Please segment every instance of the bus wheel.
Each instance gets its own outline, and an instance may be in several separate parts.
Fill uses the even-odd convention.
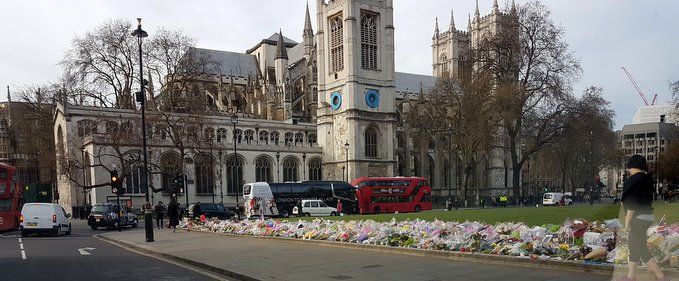
[[[379,206],[376,206],[374,209],[374,213],[376,214],[380,214],[381,212],[381,210]]]
[[[280,213],[282,217],[287,218],[290,216],[289,212],[286,210],[282,210],[281,213]]]
[[[414,210],[416,211],[414,212],[420,212],[421,211],[421,207],[418,205],[416,205]]]

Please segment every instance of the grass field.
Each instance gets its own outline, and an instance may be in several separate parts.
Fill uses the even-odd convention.
[[[499,222],[523,222],[529,225],[540,225],[548,223],[559,224],[569,218],[579,218],[591,221],[618,218],[620,211],[619,205],[574,205],[576,206],[558,207],[527,207],[505,208],[473,209],[467,210],[447,211],[436,210],[417,213],[384,214],[376,215],[353,215],[338,217],[326,217],[327,219],[336,220],[364,220],[371,219],[377,221],[388,221],[395,217],[398,221],[419,218],[425,220],[432,220],[437,219],[447,221],[479,221],[493,224]],[[656,220],[659,220],[664,214],[669,223],[679,222],[679,203],[667,204],[663,203],[654,204]],[[315,218],[303,218],[302,219],[309,220]]]

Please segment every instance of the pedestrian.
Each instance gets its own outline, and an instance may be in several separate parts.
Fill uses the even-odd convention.
[[[336,207],[338,214],[338,215],[342,214],[343,210],[343,206],[341,201],[339,198],[337,201],[337,209]]]
[[[297,204],[298,210],[298,216],[302,216],[304,215],[302,205],[302,201],[300,201],[302,200],[298,201],[298,206]]]
[[[640,155],[633,155],[628,161],[626,166],[629,176],[624,184],[621,200],[621,206],[625,209],[624,229],[629,233],[628,240],[629,253],[628,268],[628,275],[618,280],[625,281],[629,281],[636,280],[635,276],[637,266],[640,261],[645,262],[649,270],[655,274],[656,280],[669,281],[670,279],[666,277],[659,267],[655,258],[651,255],[647,246],[647,231],[654,220],[652,203],[654,198],[653,179],[652,175],[648,171],[648,166],[645,158]]]
[[[193,207],[192,212],[193,214],[193,218],[200,217],[201,213],[201,209],[200,202],[197,202]]]
[[[158,229],[162,229],[163,227],[164,214],[165,210],[163,209],[165,209],[162,201],[159,201],[156,205],[154,210],[157,227]]]
[[[177,203],[175,198],[172,198],[169,204],[167,209],[169,221],[169,225],[173,230],[173,232],[176,232],[176,228],[179,223],[179,206]]]

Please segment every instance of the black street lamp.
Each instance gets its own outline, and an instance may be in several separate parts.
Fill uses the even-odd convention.
[[[655,155],[654,158],[654,165],[655,173],[654,171],[655,181],[655,185],[654,190],[655,188],[654,196],[654,200],[657,200],[657,196],[660,192],[659,188],[660,184],[659,182],[658,165],[659,165],[658,152],[659,147],[656,142],[656,146],[654,148]]]
[[[234,160],[236,164],[238,163],[237,147],[236,130],[236,126],[238,122],[238,117],[234,109],[234,112],[231,117],[231,122],[233,125],[233,132],[234,154]],[[236,193],[236,209],[238,213],[239,218],[240,216],[240,209],[239,202],[240,190],[238,180],[238,173],[236,170],[235,173],[232,173],[232,180],[233,180],[232,184],[235,185]],[[235,166],[233,167],[238,167],[238,165],[233,165]]]
[[[218,154],[220,163],[219,171],[220,171],[219,175],[220,179],[220,205],[223,205],[223,163],[223,154],[222,150],[219,150]]]
[[[344,145],[345,151],[346,161],[345,168],[346,176],[346,180],[344,181],[349,181],[349,174],[348,176],[349,170],[349,166],[348,168],[349,162],[349,148],[350,146],[347,140]]]
[[[277,182],[280,182],[280,167],[279,163],[280,157],[280,152],[276,152],[276,161],[277,177]]]
[[[139,54],[139,66],[140,86],[140,90],[137,94],[137,101],[141,103],[142,121],[143,149],[144,164],[143,185],[146,189],[145,199],[146,201],[144,216],[145,224],[146,242],[154,242],[153,229],[153,222],[152,220],[153,212],[150,205],[150,194],[148,182],[148,170],[147,147],[147,138],[145,114],[145,93],[144,93],[146,81],[143,78],[142,47],[143,38],[148,37],[147,31],[142,30],[141,18],[137,18],[138,24],[137,29],[132,32],[132,36],[137,37]]]
[[[303,176],[302,181],[306,180],[306,153],[303,153],[302,157],[303,161]]]

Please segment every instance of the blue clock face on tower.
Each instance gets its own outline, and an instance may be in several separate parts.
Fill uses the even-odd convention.
[[[368,89],[365,94],[366,104],[371,108],[377,108],[379,105],[380,100],[380,96],[378,90],[370,89]]]
[[[337,110],[341,107],[342,101],[342,95],[339,93],[341,92],[336,91],[331,94],[330,100],[330,104],[333,110]]]

